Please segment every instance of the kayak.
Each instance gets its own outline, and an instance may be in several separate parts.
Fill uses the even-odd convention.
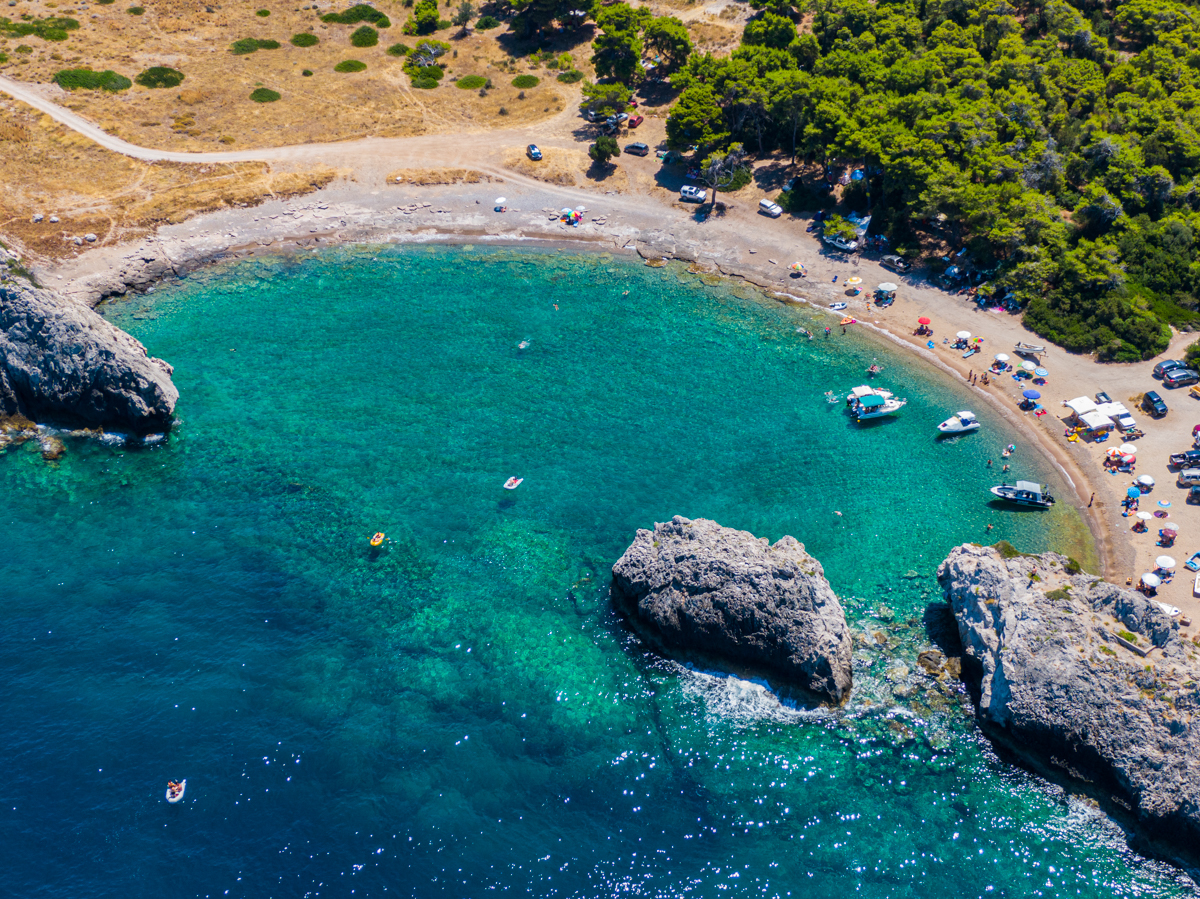
[[[177,783],[169,782],[165,798],[170,804],[175,804],[181,801],[184,796],[186,788],[186,778]]]
[[[370,538],[370,546],[373,548],[377,548],[382,545],[385,539],[385,534],[382,532],[377,532]]]
[[[511,477],[504,483],[504,489],[510,490],[514,490],[523,482],[523,478]]]

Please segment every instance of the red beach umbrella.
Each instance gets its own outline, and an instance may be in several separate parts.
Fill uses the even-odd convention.
[[[930,325],[932,320],[927,317],[920,317],[917,322],[921,325]]]

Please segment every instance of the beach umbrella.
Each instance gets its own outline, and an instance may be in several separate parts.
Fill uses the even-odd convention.
[[[1177,524],[1169,522],[1162,524],[1161,530],[1165,532],[1178,533],[1179,528]]]
[[[971,333],[968,331],[959,331],[956,335],[957,338],[964,340],[971,338]]]
[[[1141,579],[1143,584],[1148,587],[1155,588],[1161,585],[1161,578],[1149,572],[1143,574]]]
[[[1124,455],[1135,455],[1137,451],[1137,447],[1130,443],[1126,443],[1119,447],[1119,452]]]
[[[927,317],[920,317],[917,322],[922,325],[927,325],[931,324],[931,320]]]
[[[498,197],[495,201],[495,205],[503,205],[506,201],[506,197]],[[571,210],[566,210],[569,211]]]
[[[796,262],[792,264],[791,269],[793,271],[804,273],[806,272],[806,266],[800,262]]]
[[[1028,372],[1032,372],[1037,368],[1036,364],[1030,361],[1025,361],[1020,364],[1022,369]]]
[[[1150,487],[1153,487],[1155,483],[1154,479],[1148,475],[1142,475],[1137,478],[1137,483]]]
[[[893,292],[897,290],[897,285],[891,282],[884,282],[879,285],[878,289],[882,291],[889,292]]]
[[[855,276],[848,278],[845,282],[846,284],[852,286],[862,283],[862,278]]]
[[[1163,555],[1156,558],[1156,567],[1162,570],[1167,571],[1174,569],[1176,565],[1175,559],[1169,556]]]
[[[1135,460],[1136,456],[1128,454],[1124,454],[1120,456],[1121,462],[1125,464],[1132,464]]]
[[[1023,396],[1027,399],[1034,400],[1040,399],[1041,395],[1039,391],[1032,389],[1028,389],[1023,392]]]
[[[1136,513],[1136,517],[1144,521],[1150,521],[1153,517],[1153,513],[1146,511],[1140,511]]]
[[[1141,496],[1140,490],[1136,487],[1129,487],[1127,490],[1127,497],[1132,498],[1137,498]]]
[[[1000,362],[1008,362],[1010,357],[1007,354],[1001,353],[994,355],[994,360]]]
[[[1111,448],[1106,451],[1106,456],[1110,458],[1114,458],[1121,455],[1120,451],[1116,448]]]
[[[1049,374],[1048,370],[1039,367],[1034,369],[1034,374],[1039,377],[1047,377]]]

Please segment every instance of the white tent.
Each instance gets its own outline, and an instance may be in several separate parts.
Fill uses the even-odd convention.
[[[1097,406],[1089,397],[1080,397],[1066,402],[1063,404],[1072,410],[1076,415],[1081,416],[1088,413],[1097,411]]]
[[[1091,411],[1078,415],[1078,417],[1083,426],[1092,431],[1098,431],[1111,429],[1114,426],[1112,420],[1095,411]]]

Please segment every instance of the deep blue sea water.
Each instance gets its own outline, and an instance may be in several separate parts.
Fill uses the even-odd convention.
[[[1189,890],[1173,869],[1131,854],[1117,828],[1085,804],[995,758],[955,688],[936,690],[914,673],[937,563],[959,541],[1007,539],[1024,549],[1082,551],[1084,526],[1066,502],[1047,515],[991,508],[986,460],[1019,436],[961,385],[858,333],[810,341],[796,330],[824,325],[818,313],[780,306],[738,286],[606,256],[473,247],[372,248],[224,264],[106,311],[176,369],[181,425],[163,446],[136,450],[72,438],[61,462],[46,464],[31,443],[0,454],[0,684],[0,894],[18,897],[323,897],[636,896],[753,897],[1176,896]],[[636,531],[675,514],[709,518],[774,539],[792,533],[821,561],[857,632],[854,696],[839,713],[793,708],[756,683],[693,670],[646,655],[609,610],[608,571]],[[885,366],[878,380],[910,401],[897,418],[857,428],[824,396],[859,384],[873,359]],[[961,440],[937,442],[933,426],[959,408],[974,408],[986,428]],[[1015,472],[1066,489],[1050,466],[1019,445]],[[187,777],[188,793],[178,807],[162,801],[166,780]],[[366,543],[375,530],[392,540],[378,555]],[[512,474],[527,479],[516,492],[500,489]]]

